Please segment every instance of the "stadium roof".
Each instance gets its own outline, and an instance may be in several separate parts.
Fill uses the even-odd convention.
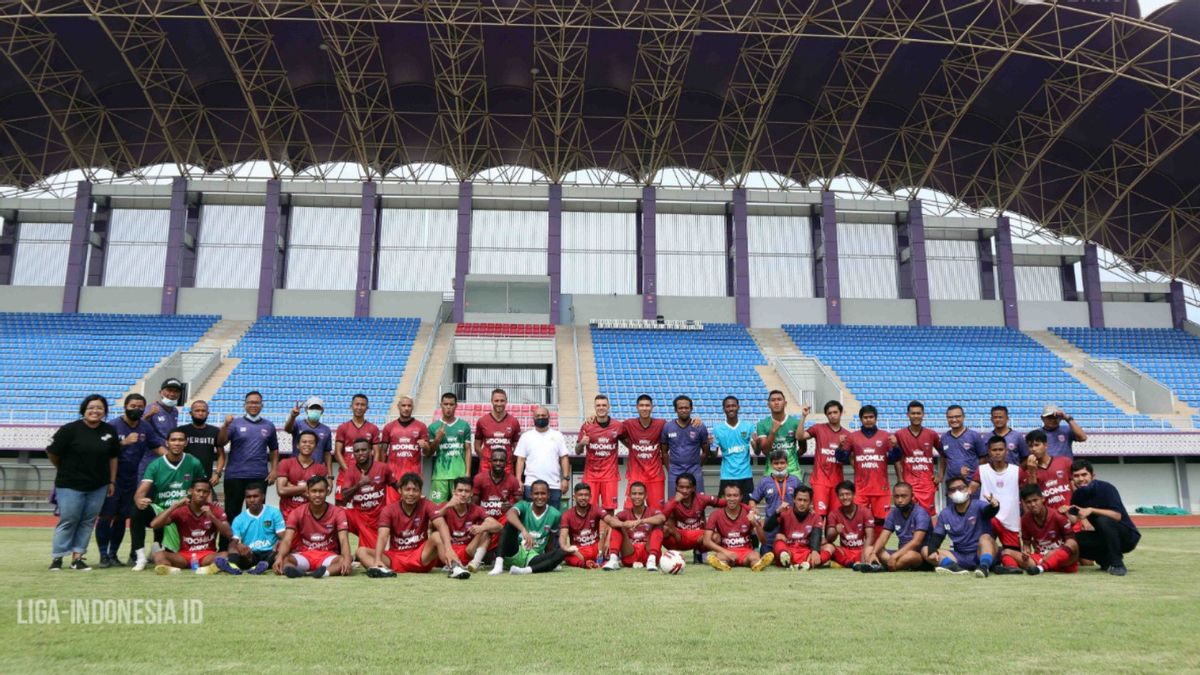
[[[892,192],[931,187],[975,208],[1017,211],[1057,233],[1096,241],[1140,267],[1200,282],[1200,0],[1180,0],[1142,19],[1135,0],[1060,4],[1031,0],[951,1],[635,0],[16,0],[0,4],[0,183],[25,186],[70,169],[105,169],[120,173],[155,164],[176,163],[186,176],[263,158],[281,175],[340,161],[358,164],[371,176],[385,176],[408,163],[442,163],[462,178],[501,164],[532,167],[554,181],[579,168],[613,169],[645,183],[667,166],[695,169],[733,186],[752,171],[770,171],[804,184],[852,174]]]

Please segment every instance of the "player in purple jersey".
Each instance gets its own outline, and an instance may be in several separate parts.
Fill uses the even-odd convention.
[[[126,533],[126,520],[133,515],[133,499],[139,480],[138,467],[143,456],[149,454],[152,458],[155,454],[148,444],[146,431],[149,426],[143,419],[147,400],[140,394],[132,393],[125,398],[123,414],[108,421],[116,429],[121,445],[121,451],[118,461],[117,477],[114,494],[105,499],[95,526],[96,539],[100,554],[99,567],[122,566],[117,554]],[[141,542],[131,549],[130,564],[134,563],[135,557],[132,551],[145,545],[143,527]]]
[[[244,398],[244,415],[238,418],[228,414],[218,434],[216,445],[223,446],[228,443],[226,470],[224,481],[225,511],[231,522],[242,511],[246,486],[264,482],[276,472],[278,460],[278,441],[275,425],[261,416],[263,404],[262,395],[257,391],[250,391]],[[228,542],[222,539],[219,549],[226,550]]]
[[[893,506],[889,511],[883,527],[873,543],[875,554],[880,562],[869,569],[873,572],[910,570],[929,571],[933,569],[921,553],[922,546],[930,535],[932,524],[930,515],[922,506],[914,502],[912,486],[905,482],[899,482],[892,488],[892,498]],[[890,552],[884,548],[892,533],[896,535],[899,545],[897,549]]]
[[[998,405],[992,407],[990,415],[994,428],[988,438],[992,436],[999,436],[1005,439],[1008,450],[1008,463],[1019,466],[1029,454],[1024,435],[1009,426],[1009,412],[1006,406]]]
[[[674,485],[678,475],[687,473],[696,478],[698,492],[703,491],[704,483],[702,469],[702,465],[709,455],[709,432],[703,424],[696,424],[692,417],[693,403],[689,396],[681,395],[674,399],[674,408],[678,418],[665,422],[660,442],[663,455],[668,458],[668,485]]]
[[[1073,450],[1073,442],[1086,442],[1088,437],[1082,428],[1072,416],[1066,414],[1057,405],[1046,405],[1042,415],[1043,427],[1047,440],[1047,453],[1051,458],[1060,457],[1074,459]]]
[[[177,378],[167,378],[160,387],[159,400],[149,403],[145,411],[144,418],[148,425],[147,431],[149,444],[153,452],[145,455],[139,465],[138,474],[139,481],[149,463],[158,457],[166,454],[166,440],[170,431],[178,426],[178,418],[179,406],[183,403],[182,384]]]
[[[991,520],[999,511],[999,503],[993,495],[988,495],[988,502],[971,498],[966,479],[956,475],[945,482],[951,501],[938,515],[938,523],[923,551],[927,561],[940,573],[960,575],[974,572],[976,577],[987,577],[993,564],[996,549],[991,527]],[[949,539],[953,546],[953,552],[939,550],[945,539]]]
[[[978,467],[980,460],[986,456],[986,437],[976,431],[965,426],[965,412],[960,405],[952,405],[947,409],[946,416],[949,429],[940,436],[946,465],[945,470],[945,477],[958,476],[969,479]]]

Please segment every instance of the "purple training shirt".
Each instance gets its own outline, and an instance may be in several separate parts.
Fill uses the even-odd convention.
[[[243,415],[232,422],[228,431],[229,449],[227,454],[226,477],[234,479],[253,479],[262,480],[266,478],[269,472],[270,451],[278,451],[278,442],[275,425],[264,417],[255,423]]]

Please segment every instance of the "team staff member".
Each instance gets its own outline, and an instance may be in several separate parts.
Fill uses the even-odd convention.
[[[1127,572],[1122,555],[1135,549],[1140,540],[1140,532],[1131,519],[1122,501],[1118,489],[1110,483],[1096,479],[1092,464],[1087,459],[1075,459],[1072,465],[1072,479],[1075,486],[1070,507],[1064,507],[1073,522],[1085,520],[1090,524],[1092,529],[1084,529],[1076,533],[1080,557],[1096,561],[1100,568],[1115,576],[1125,576]]]
[[[1009,426],[1009,412],[1007,406],[997,405],[991,408],[990,415],[994,428],[988,438],[992,436],[999,436],[1005,439],[1008,452],[1007,463],[1019,466],[1029,454],[1024,435]]]
[[[147,404],[143,395],[132,393],[125,398],[123,414],[108,421],[116,429],[122,448],[118,466],[116,491],[112,496],[106,498],[96,525],[96,541],[99,549],[100,559],[99,567],[122,566],[117,554],[126,533],[126,520],[132,515],[133,497],[138,485],[137,468],[141,458],[148,452],[146,430],[149,425],[142,418]]]
[[[947,408],[946,417],[949,429],[940,436],[944,461],[944,473],[945,477],[958,476],[969,480],[979,466],[980,460],[986,457],[986,438],[978,432],[965,426],[965,411],[960,405],[952,405]]]
[[[333,459],[333,433],[331,429],[320,421],[324,411],[323,399],[316,396],[310,396],[304,403],[303,407],[304,419],[297,423],[297,417],[302,413],[299,405],[293,407],[284,425],[284,431],[292,435],[293,449],[297,446],[301,433],[307,431],[315,435],[316,443],[313,454],[314,461],[326,467],[328,475],[332,475]]]
[[[190,404],[191,423],[177,427],[185,432],[188,442],[185,452],[197,458],[213,481],[214,486],[219,483],[224,473],[226,459],[224,446],[218,446],[216,442],[220,431],[218,427],[206,423],[209,417],[209,407],[206,401],[196,400]]]
[[[121,448],[116,429],[105,421],[108,411],[108,401],[102,396],[94,394],[85,398],[79,408],[80,419],[59,427],[45,451],[56,470],[55,493],[60,519],[54,531],[50,572],[63,569],[63,557],[72,554],[70,569],[80,571],[91,570],[83,558],[96,520],[105,498],[115,493],[119,453]]]
[[[569,454],[563,435],[558,430],[550,428],[550,415],[547,408],[540,406],[534,410],[534,428],[522,434],[514,453],[516,463],[515,470],[517,477],[523,481],[525,500],[532,500],[531,488],[538,480],[545,481],[550,487],[550,505],[560,509],[562,494],[568,490],[570,478]]]
[[[1047,438],[1047,452],[1050,457],[1065,457],[1069,459],[1074,459],[1073,450],[1073,442],[1087,442],[1087,435],[1075,419],[1065,413],[1057,405],[1049,405],[1044,408],[1042,416],[1043,425],[1042,429],[1045,433]]]
[[[147,406],[144,417],[148,424],[149,450],[139,463],[138,476],[139,481],[150,462],[166,453],[166,440],[169,432],[178,426],[179,407],[183,402],[183,385],[178,379],[168,378],[161,385],[159,394],[160,398]]]
[[[229,447],[224,486],[224,509],[229,518],[235,519],[242,509],[247,485],[266,482],[268,476],[276,472],[278,460],[278,439],[275,425],[261,416],[263,401],[261,393],[257,391],[249,391],[244,398],[244,415],[238,418],[228,414],[219,431],[216,444],[223,447],[228,443]],[[220,548],[225,549],[229,542],[222,540]]]

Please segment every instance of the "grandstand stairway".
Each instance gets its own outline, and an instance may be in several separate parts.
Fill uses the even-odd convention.
[[[581,417],[579,378],[576,371],[578,357],[573,339],[574,325],[556,326],[555,340],[556,344],[556,359],[554,376],[558,392],[557,409],[561,419],[577,420]],[[588,405],[586,399],[582,405]]]
[[[210,400],[236,366],[240,363],[241,359],[228,357],[229,353],[253,324],[253,320],[242,320],[222,319],[214,325],[193,345],[192,349],[218,349],[221,355],[221,363],[199,387],[189,394],[190,400]]]
[[[420,363],[431,338],[434,327],[432,323],[422,322],[415,337],[411,354],[402,377],[390,402],[389,402],[387,419],[391,420],[398,415],[398,401],[402,396],[411,395],[420,367]],[[425,375],[429,374],[427,370]]]
[[[403,378],[388,412],[388,420],[393,419],[398,413],[396,402],[402,395],[410,395],[413,385],[419,386],[414,401],[414,414],[422,418],[438,408],[440,401],[442,376],[445,371],[456,328],[455,324],[443,323],[432,338],[434,340],[429,360],[419,383],[415,379],[426,344],[419,336]]]
[[[797,415],[801,413],[802,403],[799,399],[799,392],[790,392],[784,380],[771,363],[778,358],[794,357],[803,358],[816,358],[802,353],[782,328],[750,328],[748,331],[770,364],[756,367],[766,391],[778,389],[789,393],[786,413]],[[842,402],[849,415],[856,415],[861,405],[841,380],[835,371],[824,363],[836,385],[844,391],[846,400]],[[823,415],[818,409],[822,402],[816,402],[810,417]]]
[[[579,384],[583,400],[584,410],[580,412],[582,417],[586,417],[592,413],[591,406],[595,396],[601,393],[595,359],[591,328],[586,325],[575,327],[577,347],[577,357],[580,369],[581,380]]]

